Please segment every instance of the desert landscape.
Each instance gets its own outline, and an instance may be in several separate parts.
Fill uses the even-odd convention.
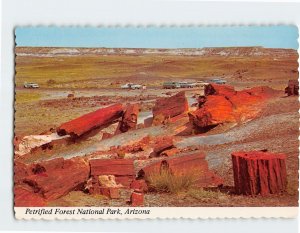
[[[298,98],[298,65],[298,52],[292,49],[276,49],[260,47],[235,47],[191,49],[163,49],[22,47],[16,46],[16,58],[15,93],[14,182],[15,206],[149,206],[153,207],[172,206],[298,206],[299,105]],[[185,82],[206,84],[188,88],[163,89],[164,82]],[[120,88],[128,82],[146,87],[141,89]],[[39,88],[24,88],[25,82],[38,84]],[[226,84],[213,84],[212,79],[226,80]]]

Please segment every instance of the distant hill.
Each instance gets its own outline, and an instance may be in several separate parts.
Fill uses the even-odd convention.
[[[294,57],[298,57],[297,51],[292,49],[271,48],[255,47],[231,47],[199,48],[193,49],[189,48],[183,49],[154,49],[132,48],[73,48],[51,47],[16,47],[15,51],[17,56],[32,56],[43,57],[66,56],[71,56],[94,55],[168,55],[195,56],[206,57],[210,56],[227,57],[243,57],[272,56],[273,58]]]

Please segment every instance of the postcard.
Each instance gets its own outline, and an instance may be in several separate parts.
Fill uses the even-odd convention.
[[[15,56],[14,191],[14,210],[17,219],[104,219],[205,218],[296,217],[298,210],[299,119],[298,46],[298,28],[294,26],[257,26],[127,27],[19,27],[15,29]]]

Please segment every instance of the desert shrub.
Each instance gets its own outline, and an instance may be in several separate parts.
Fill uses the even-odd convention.
[[[156,191],[160,192],[177,193],[188,190],[194,187],[195,187],[196,181],[197,181],[197,177],[196,173],[192,171],[188,171],[182,174],[175,175],[170,173],[168,170],[163,170],[159,173],[153,173],[151,174],[146,178],[149,184],[149,188]]]

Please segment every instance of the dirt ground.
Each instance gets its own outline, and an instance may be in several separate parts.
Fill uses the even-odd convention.
[[[39,134],[79,116],[113,103],[140,103],[142,116],[149,116],[157,98],[165,97],[178,92],[178,90],[166,90],[162,88],[162,82],[170,80],[206,80],[216,77],[221,77],[225,79],[238,90],[255,86],[268,86],[282,91],[282,96],[272,99],[262,110],[257,118],[228,130],[214,133],[222,137],[230,137],[233,141],[210,145],[197,144],[198,148],[206,153],[209,166],[213,170],[225,180],[224,187],[220,189],[194,190],[177,194],[153,193],[147,193],[145,197],[145,206],[298,206],[298,155],[299,117],[298,113],[299,105],[297,97],[285,97],[284,90],[289,79],[297,79],[297,55],[294,53],[283,56],[279,55],[270,56],[206,57],[188,56],[142,55],[138,56],[116,55],[104,56],[98,55],[46,57],[24,56],[17,56],[16,63],[15,134],[18,138],[28,135]],[[273,152],[281,152],[287,154],[288,189],[286,193],[264,197],[251,197],[233,195],[233,178],[230,153],[234,151],[243,150],[260,150],[267,149]],[[74,191],[48,205],[53,206],[125,206],[117,200],[109,200],[102,196],[92,196],[78,191]],[[133,82],[147,85],[147,90],[123,90],[119,86],[128,82]],[[196,94],[200,94],[202,90],[196,88],[185,90],[190,105],[195,101],[192,97]],[[40,89],[26,89],[22,87],[25,81],[39,83]],[[96,135],[88,140],[87,145],[97,142],[100,138]],[[124,190],[122,195],[129,199],[128,193]],[[33,161],[40,158],[29,158]],[[67,97],[71,93],[75,97]]]

